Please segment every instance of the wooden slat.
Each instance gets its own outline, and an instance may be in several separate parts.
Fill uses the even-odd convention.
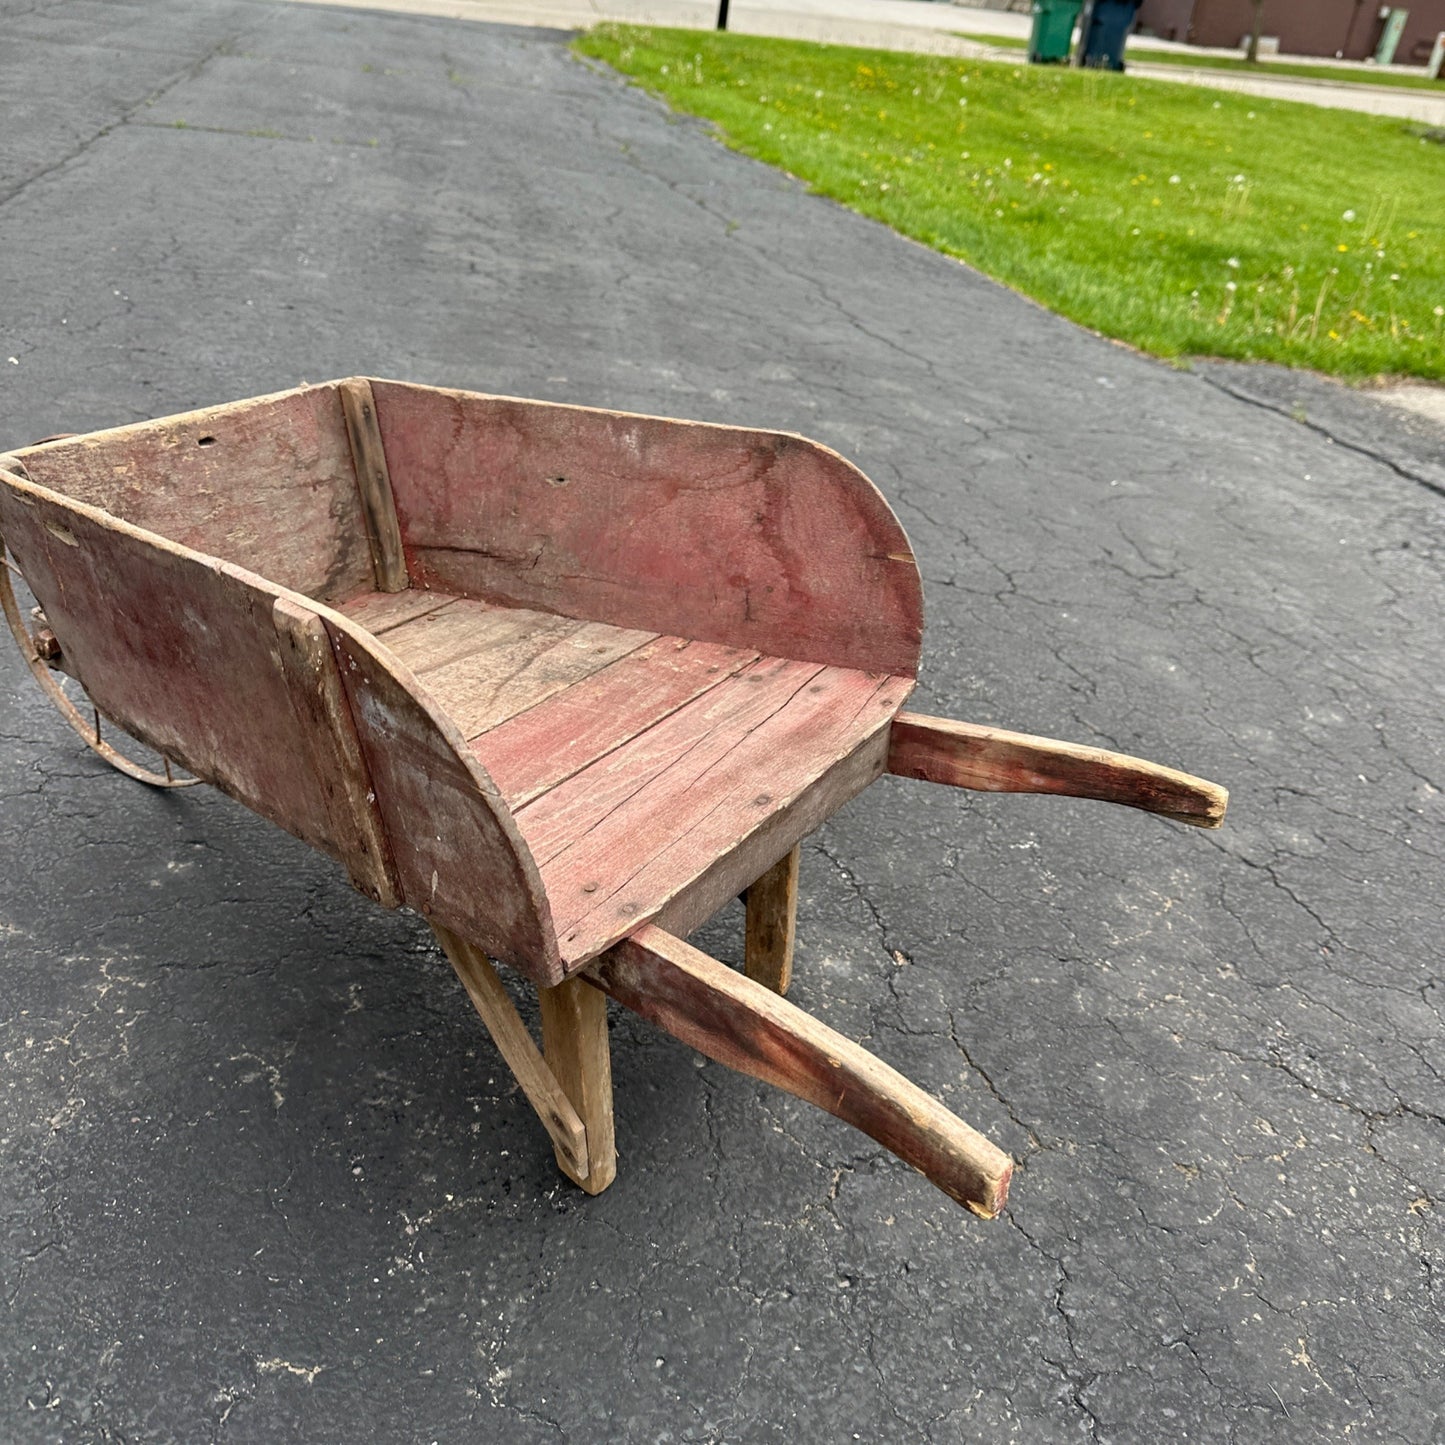
[[[400,592],[408,587],[408,577],[386,455],[376,417],[371,384],[366,378],[351,378],[338,384],[371,553],[376,587],[382,592]]]
[[[750,885],[745,896],[745,972],[749,978],[780,995],[786,994],[791,980],[795,935],[800,856],[797,845]]]
[[[483,647],[503,647],[527,636],[539,614],[520,609],[503,608],[471,600],[450,597],[441,607],[430,609],[387,630],[386,645],[418,677],[428,671],[466,657]],[[570,619],[550,618],[561,633],[581,625]]]
[[[341,682],[337,661],[326,628],[317,614],[279,597],[272,606],[282,668],[290,684],[292,701],[305,734],[308,756],[329,804],[334,842],[355,886],[386,907],[397,907],[401,899],[375,794]]]
[[[585,625],[580,621],[525,609],[501,607],[468,599],[452,599],[442,606],[387,631],[385,644],[419,677],[486,651],[496,655],[514,647],[520,649],[524,658],[536,640],[550,640],[570,635]]]
[[[611,949],[581,976],[697,1051],[733,1069],[772,1084],[858,1128],[920,1172],[953,1199],[985,1217],[994,1217],[1005,1206],[1013,1165],[1007,1155],[914,1084],[861,1048],[783,999],[658,928],[647,926]]]
[[[570,847],[552,856],[538,854],[563,955],[571,963],[601,950],[645,920],[664,914],[673,899],[710,874],[714,885],[730,874],[718,869],[722,859],[746,870],[733,891],[759,872],[768,849],[773,859],[821,820],[881,772],[888,724],[912,682],[839,669],[824,669],[765,719],[720,727],[631,796]],[[531,839],[530,808],[519,815],[524,835]],[[710,698],[732,690],[734,682],[709,694]],[[820,792],[815,785],[826,779],[831,785]]]
[[[1220,827],[1227,807],[1228,791],[1216,784],[1145,760],[1101,749],[911,713],[900,713],[893,724],[888,769],[893,774],[976,790],[1057,794],[1115,802],[1204,828]]]
[[[590,1177],[588,1132],[565,1087],[536,1046],[497,973],[484,954],[447,929],[434,923],[432,929],[518,1084],[552,1140],[560,1166],[574,1179],[584,1180]]]
[[[645,838],[676,838],[673,818],[653,812],[721,762],[824,670],[814,665],[764,657],[518,811],[518,822],[540,867],[569,853],[585,867],[590,858],[600,871],[576,884],[592,884],[586,897],[579,892],[563,906],[574,911],[600,886],[620,876],[616,865],[632,857],[631,847],[646,848]],[[622,812],[661,778],[659,788],[627,812]],[[638,823],[647,830],[641,838],[631,833]],[[553,893],[554,908],[561,902]]]
[[[35,482],[190,548],[255,572],[275,584],[324,600],[346,597],[372,584],[371,560],[342,409],[334,385],[308,387],[47,444],[17,453]]]
[[[384,641],[422,681],[435,701],[470,739],[568,687],[654,639],[653,635],[516,608],[503,608],[469,600],[458,600],[387,631]]]
[[[873,484],[836,453],[800,437],[377,381],[372,386],[413,579],[444,591],[831,665],[914,675],[922,636],[922,600],[917,568],[902,529]]]
[[[508,646],[483,646],[472,654],[425,673],[422,681],[468,739],[476,738],[515,715],[568,688],[654,639],[654,634],[617,628],[601,623],[571,623],[564,628],[555,625],[564,620],[533,613],[527,616],[538,620]]]
[[[887,728],[880,729],[818,772],[816,779],[800,789],[790,802],[768,813],[749,834],[728,846],[719,847],[715,861],[698,871],[695,859],[691,878],[670,880],[672,891],[650,919],[656,925],[677,936],[686,937],[750,885],[767,862],[811,834],[834,813],[883,774],[887,744]],[[566,947],[564,961],[569,972],[620,936],[605,918],[594,917],[588,920],[597,931],[578,930]]]
[[[614,1181],[617,1171],[606,997],[576,979],[539,991],[545,1057],[556,1078],[584,1122],[587,1144],[587,1162],[581,1170],[558,1150],[557,1157],[560,1168],[589,1194],[598,1195]]]
[[[476,738],[470,745],[511,805],[516,810],[620,746],[758,659],[755,653],[677,638],[659,638]]]
[[[336,606],[337,610],[375,636],[381,636],[405,623],[437,610],[455,599],[450,595],[415,589],[409,589],[395,593],[368,591]]]

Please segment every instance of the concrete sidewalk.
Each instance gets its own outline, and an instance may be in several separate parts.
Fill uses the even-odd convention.
[[[1030,34],[1030,16],[919,0],[785,0],[777,6],[758,0],[734,0],[729,9],[729,27],[733,32],[919,53],[1023,61],[1017,50],[993,51],[985,44],[960,38],[959,32],[1019,37]],[[716,0],[293,0],[297,3],[366,8],[471,21],[537,26],[572,30],[607,21],[712,30],[717,14]],[[1129,71],[1149,78],[1445,126],[1445,89],[1439,93],[1269,75],[1265,64],[1258,75],[1170,65],[1148,65],[1149,48],[1186,52],[1190,48],[1163,42],[1131,41]]]
[[[1445,87],[1439,92],[1361,84],[1337,84],[1308,78],[1252,74],[1176,65],[1148,64],[1146,50],[1130,50],[1127,73],[1162,80],[1251,95],[1264,99],[1287,101],[1403,119],[1433,126],[1445,126]]]
[[[779,6],[760,0],[735,0],[729,11],[729,29],[738,33],[931,54],[982,56],[988,48],[950,33],[967,26],[952,6],[920,0],[786,0]],[[576,30],[605,21],[713,30],[718,8],[714,0],[363,0],[363,8],[474,21]],[[350,0],[290,0],[299,3],[356,8]],[[999,19],[1028,22],[1025,16],[999,16],[997,12],[978,12]],[[998,33],[1015,33],[1016,27]]]

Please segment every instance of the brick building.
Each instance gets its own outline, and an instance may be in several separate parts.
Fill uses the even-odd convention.
[[[1264,0],[1262,34],[1279,38],[1281,53],[1341,57],[1361,60],[1374,54],[1384,24],[1379,0]],[[1137,16],[1138,29],[1160,37],[1213,47],[1234,47],[1251,31],[1253,7],[1249,0],[1143,0]],[[1425,65],[1438,33],[1445,30],[1445,0],[1401,0],[1400,7],[1408,10],[1408,18],[1395,55],[1395,63]]]

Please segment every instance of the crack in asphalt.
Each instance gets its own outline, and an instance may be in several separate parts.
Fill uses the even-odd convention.
[[[1436,496],[1445,498],[1445,485],[1411,470],[1380,451],[1343,437],[1321,423],[1298,415],[1276,404],[1238,389],[1215,377],[1203,372],[1194,372],[1200,381],[1240,402],[1270,413],[1307,429],[1327,439],[1331,444],[1366,458],[1386,468],[1397,476],[1418,486]]]
[[[228,50],[239,37],[239,32],[220,41],[195,62],[179,70],[134,104],[122,111],[118,117],[100,128],[64,155],[0,193],[0,207],[7,205],[39,182],[65,169],[146,108],[152,105],[176,87],[199,76],[211,61]]]

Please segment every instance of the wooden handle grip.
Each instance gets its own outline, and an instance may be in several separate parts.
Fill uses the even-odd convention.
[[[1216,829],[1222,822],[1228,802],[1228,790],[1200,778],[1120,753],[901,711],[892,724],[887,771],[897,775],[982,791],[1048,793],[1109,801],[1165,816],[1194,826]]]
[[[994,1217],[1005,1205],[1013,1163],[1001,1150],[896,1071],[778,995],[650,924],[606,952],[581,977],[698,1051],[731,1068],[779,1087],[860,1129],[924,1175],[948,1195],[984,1217]]]

